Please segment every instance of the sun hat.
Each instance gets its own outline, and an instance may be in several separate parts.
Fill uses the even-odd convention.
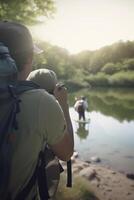
[[[54,89],[57,83],[57,77],[54,71],[47,69],[41,68],[43,69],[38,69],[31,72],[27,78],[27,80],[29,80],[37,84],[42,88],[46,90],[48,92],[52,94],[53,94]]]

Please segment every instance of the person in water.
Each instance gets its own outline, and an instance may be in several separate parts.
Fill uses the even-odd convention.
[[[75,112],[76,111],[77,111],[79,118],[79,120],[83,119],[84,122],[85,120],[85,112],[88,108],[88,103],[85,96],[81,96],[80,99],[76,99],[76,101],[74,105]]]

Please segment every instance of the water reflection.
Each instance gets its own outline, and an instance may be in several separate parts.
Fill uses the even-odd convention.
[[[89,112],[86,113],[86,116],[90,118],[90,124],[80,124],[75,122],[78,118],[77,114],[71,106],[70,112],[73,124],[75,135],[75,148],[79,153],[80,157],[85,160],[89,160],[93,156],[98,156],[102,160],[102,164],[108,165],[120,171],[125,171],[134,173],[134,155],[133,157],[134,148],[134,91],[130,89],[129,90],[121,89],[104,89],[98,90],[100,89],[89,90],[85,90],[74,93],[69,96],[70,103],[73,107],[74,101],[75,96],[85,95],[88,99],[89,107]]]
[[[81,139],[86,139],[89,133],[89,126],[88,125],[84,123],[78,122],[78,125],[76,125],[76,133],[80,138]]]

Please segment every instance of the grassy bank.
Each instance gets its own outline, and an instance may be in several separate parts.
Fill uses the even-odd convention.
[[[67,188],[66,185],[66,180],[65,175],[64,173],[61,177],[60,183],[58,189],[56,197],[56,200],[86,200],[98,200],[97,196],[96,198],[95,196],[91,190],[89,186],[88,180],[87,182],[84,178],[80,177],[74,177],[73,183],[73,187],[71,188]]]

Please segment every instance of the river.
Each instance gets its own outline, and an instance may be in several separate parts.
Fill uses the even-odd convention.
[[[70,111],[73,127],[75,134],[74,136],[75,140],[75,150],[78,151],[79,155],[81,159],[86,161],[90,161],[91,157],[96,156],[101,159],[101,165],[105,165],[119,171],[129,173],[134,173],[134,90],[130,89],[126,89],[101,89],[83,90],[73,93],[69,94]],[[78,119],[78,116],[73,107],[74,102],[74,98],[82,95],[86,96],[89,104],[89,109],[86,113],[86,118],[89,118],[89,123],[84,124],[76,122],[76,119]]]

